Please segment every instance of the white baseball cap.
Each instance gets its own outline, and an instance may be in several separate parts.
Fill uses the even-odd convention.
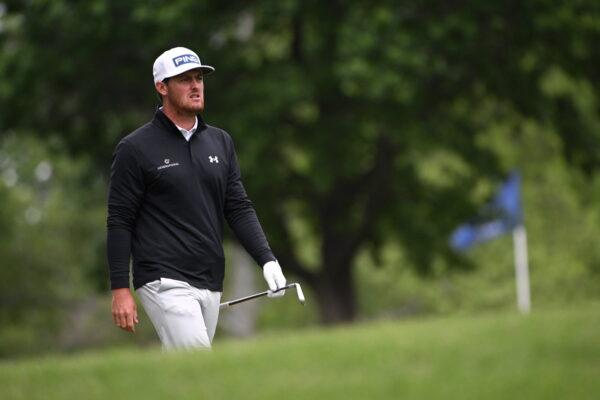
[[[153,74],[155,83],[163,81],[164,79],[172,77],[193,69],[200,69],[205,74],[213,73],[215,69],[211,66],[202,64],[197,54],[191,50],[183,47],[176,47],[163,52],[155,61],[153,65]]]

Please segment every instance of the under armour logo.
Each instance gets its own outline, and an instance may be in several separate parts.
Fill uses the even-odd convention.
[[[219,163],[218,157],[216,156],[210,156],[208,157],[210,162],[211,163]]]

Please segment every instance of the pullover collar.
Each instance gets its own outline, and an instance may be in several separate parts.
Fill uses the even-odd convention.
[[[163,112],[159,107],[155,113],[154,117],[153,122],[165,129],[176,134],[181,137],[183,136],[180,130]],[[197,121],[196,128],[195,132],[200,132],[207,127],[200,115],[197,115]]]

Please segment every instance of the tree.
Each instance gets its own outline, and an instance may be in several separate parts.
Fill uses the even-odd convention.
[[[227,65],[234,65],[240,78],[231,79],[228,97],[243,102],[234,130],[246,158],[244,171],[252,171],[251,188],[258,204],[275,204],[265,212],[270,229],[276,231],[274,245],[284,265],[312,285],[318,295],[324,322],[349,321],[356,313],[353,276],[354,261],[359,250],[367,246],[376,251],[385,240],[400,240],[418,268],[427,274],[435,257],[455,258],[447,249],[447,235],[458,220],[474,213],[472,189],[481,181],[497,179],[506,172],[493,150],[477,141],[489,121],[513,119],[516,132],[521,117],[558,125],[568,158],[573,151],[588,169],[597,168],[596,152],[589,150],[600,143],[595,110],[586,127],[581,127],[581,114],[573,107],[568,111],[559,103],[576,104],[571,92],[559,99],[540,84],[556,69],[566,76],[593,82],[593,66],[599,56],[593,45],[599,32],[592,21],[598,21],[598,7],[584,2],[556,7],[553,2],[469,2],[460,5],[446,2],[381,2],[366,4],[339,2],[297,2],[254,12],[254,35],[246,41],[230,39]],[[294,217],[305,222],[304,236],[315,237],[318,255],[312,263],[297,252],[304,238],[294,231]],[[429,159],[440,158],[440,176],[431,178],[424,169]],[[584,141],[570,141],[568,134],[576,123]],[[265,163],[276,166],[276,171],[264,174]],[[491,108],[493,113],[486,122],[480,116]],[[247,65],[249,71],[240,71],[240,65]]]

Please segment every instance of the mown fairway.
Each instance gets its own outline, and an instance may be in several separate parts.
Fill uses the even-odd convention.
[[[600,393],[600,303],[591,303],[581,307],[542,311],[537,309],[529,318],[510,313],[373,323],[341,328],[264,336],[254,340],[237,342],[218,342],[212,352],[163,354],[157,349],[124,350],[0,363],[0,399],[261,399],[567,399],[597,399]]]

